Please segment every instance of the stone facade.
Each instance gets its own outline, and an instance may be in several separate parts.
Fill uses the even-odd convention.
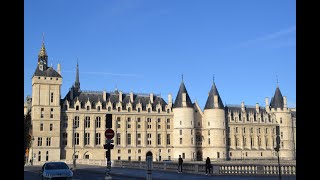
[[[38,58],[38,65],[32,79],[32,98],[25,103],[25,114],[31,108],[32,124],[32,135],[34,139],[32,146],[34,161],[51,161],[64,159],[69,160],[74,156],[79,159],[86,159],[105,160],[106,152],[103,145],[106,143],[105,132],[107,124],[111,122],[115,135],[113,139],[114,148],[111,152],[111,160],[137,160],[146,161],[146,152],[151,152],[154,161],[175,160],[181,155],[186,161],[203,161],[207,156],[212,160],[247,159],[276,159],[277,155],[274,149],[276,145],[276,126],[280,126],[279,135],[281,139],[280,154],[280,159],[295,159],[296,139],[296,123],[295,109],[287,107],[286,97],[282,96],[278,86],[274,96],[269,105],[267,97],[265,108],[258,105],[252,106],[247,106],[243,103],[239,105],[223,105],[221,98],[214,82],[210,91],[204,110],[202,110],[197,102],[192,103],[182,79],[178,93],[174,102],[170,93],[167,102],[158,94],[127,93],[116,90],[112,92],[102,91],[84,91],[80,89],[79,69],[77,65],[76,81],[65,97],[61,98],[62,77],[59,64],[56,72],[52,67],[47,67],[47,56],[43,42]],[[109,120],[107,114],[112,115]]]

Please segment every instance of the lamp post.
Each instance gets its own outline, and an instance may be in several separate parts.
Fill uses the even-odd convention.
[[[33,155],[33,146],[34,136],[32,136],[31,143],[31,160],[30,158],[31,162],[31,165],[33,165],[33,158],[34,160]]]
[[[76,168],[76,164],[75,151],[75,130],[77,127],[75,123],[73,125],[73,157],[72,155],[73,160],[73,164],[74,170]]]

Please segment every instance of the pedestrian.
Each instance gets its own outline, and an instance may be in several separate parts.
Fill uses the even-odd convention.
[[[183,158],[182,160],[181,155],[179,155],[178,164],[178,173],[182,173],[182,168]]]
[[[211,168],[211,162],[209,157],[207,157],[205,166],[206,168],[206,175],[210,174]]]

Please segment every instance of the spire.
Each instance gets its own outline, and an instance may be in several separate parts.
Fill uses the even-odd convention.
[[[218,109],[223,109],[224,107],[223,103],[222,102],[221,98],[219,94],[215,84],[214,81],[214,75],[213,77],[213,83],[207,99],[206,104],[204,109],[213,109],[215,108],[214,105],[216,103],[218,104]],[[218,98],[217,100],[218,102],[215,102],[214,96],[217,96]]]
[[[276,86],[279,87],[278,84],[278,75],[276,75]]]
[[[272,99],[271,98],[270,107],[273,108],[281,108],[281,110],[284,106],[284,103],[282,94],[278,85],[277,86],[277,87],[274,95]]]
[[[182,83],[183,81],[183,72],[182,74]]]
[[[176,97],[175,102],[173,106],[173,108],[182,107],[184,106],[182,106],[183,98],[183,93],[187,94],[186,95],[186,106],[188,107],[192,107],[192,103],[187,91],[183,81],[182,81],[180,85],[180,87],[178,93]]]
[[[76,78],[74,86],[75,88],[80,89],[79,73],[78,60],[77,58],[77,61],[76,74]]]
[[[38,55],[38,57],[47,57],[47,55],[44,43],[44,34],[43,32],[42,39],[42,45]],[[39,60],[40,62],[40,59]]]

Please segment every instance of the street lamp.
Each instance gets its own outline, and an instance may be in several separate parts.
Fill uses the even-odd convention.
[[[34,136],[32,136],[31,143],[31,160],[30,158],[31,162],[31,165],[33,165],[33,146]]]
[[[75,130],[77,127],[75,123],[73,123],[73,157],[72,155],[73,160],[73,164],[74,170],[76,168],[76,164],[75,151]]]

